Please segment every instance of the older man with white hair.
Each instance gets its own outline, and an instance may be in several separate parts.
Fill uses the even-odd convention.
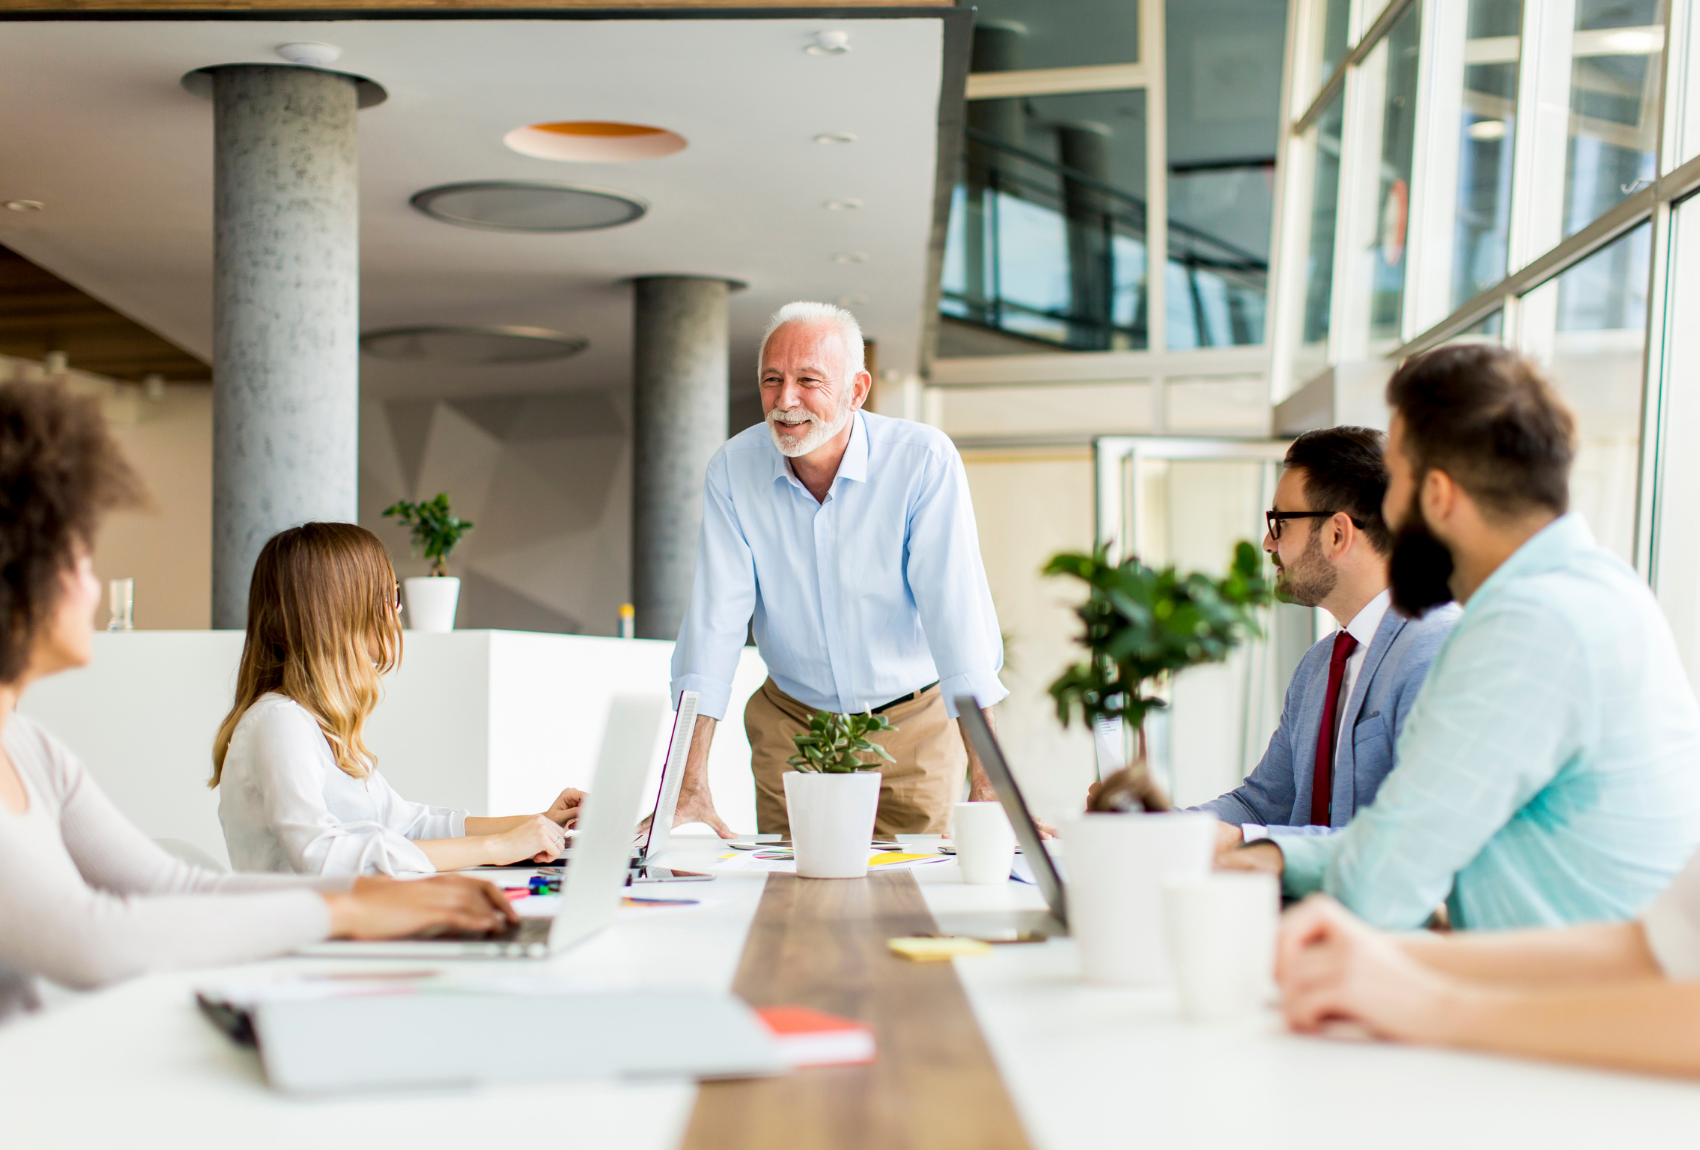
[[[764,422],[731,438],[709,462],[699,554],[692,592],[672,663],[672,692],[697,691],[701,701],[675,821],[705,821],[725,838],[733,835],[714,809],[706,774],[708,747],[727,708],[740,651],[751,628],[770,675],[745,708],[761,833],[789,832],[782,777],[797,734],[815,711],[884,714],[899,729],[878,739],[897,761],[884,765],[876,834],[943,832],[967,781],[973,800],[996,798],[956,721],[955,698],[971,695],[986,709],[1008,695],[997,675],[1004,659],[999,628],[985,576],[964,468],[951,440],[933,427],[861,411],[870,386],[860,328],[850,312],[828,304],[797,301],[776,312],[762,341],[759,366]]]

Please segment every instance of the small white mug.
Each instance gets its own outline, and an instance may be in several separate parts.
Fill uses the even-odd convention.
[[[1164,917],[1173,973],[1185,1016],[1196,1021],[1232,1021],[1250,1015],[1272,991],[1281,890],[1275,875],[1264,873],[1218,872],[1204,875],[1171,875],[1164,882]]]
[[[952,837],[964,882],[981,885],[1004,884],[1010,880],[1016,845],[1015,835],[1000,802],[962,802],[954,805]]]

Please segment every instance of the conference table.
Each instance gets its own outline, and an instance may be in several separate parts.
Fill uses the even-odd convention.
[[[568,953],[542,962],[483,964],[493,970],[545,970],[578,986],[730,988],[756,1005],[796,1003],[859,1018],[874,1027],[880,1052],[872,1065],[799,1070],[777,1078],[703,1084],[676,1081],[538,1080],[536,1067],[515,1066],[512,1076],[463,1090],[299,1098],[268,1089],[255,1053],[235,1047],[194,1009],[193,989],[235,979],[373,968],[373,963],[292,958],[224,970],[160,973],[87,994],[55,993],[48,1011],[0,1026],[0,1147],[133,1146],[288,1148],[502,1146],[515,1139],[576,1147],[924,1150],[1093,1147],[1600,1147],[1685,1143],[1700,1130],[1700,1085],[1471,1054],[1287,1034],[1273,1011],[1237,1024],[1186,1023],[1171,992],[1082,984],[1070,940],[993,946],[990,954],[940,963],[908,963],[885,950],[886,938],[924,932],[966,917],[1043,908],[1031,885],[968,886],[950,860],[855,880],[801,880],[790,874],[723,873],[710,882],[648,888],[698,905],[621,909],[615,925]],[[682,869],[712,865],[721,851],[712,839],[680,838],[663,862]]]

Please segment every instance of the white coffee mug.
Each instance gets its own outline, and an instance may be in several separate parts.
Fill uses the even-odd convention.
[[[952,825],[952,840],[964,882],[983,885],[1004,884],[1010,880],[1016,845],[1014,832],[1000,802],[966,802],[955,804]]]
[[[1267,998],[1272,989],[1280,900],[1280,884],[1273,874],[1233,872],[1167,877],[1164,887],[1165,922],[1172,967],[1184,1015],[1196,1021],[1228,1021],[1248,1016]]]
[[[1171,979],[1162,901],[1163,882],[1169,875],[1202,876],[1210,872],[1217,821],[1207,814],[1184,812],[1155,813],[1091,813],[1065,825],[1061,830],[1068,877],[1066,892],[1070,932],[1078,947],[1082,976],[1090,982],[1161,986]]]

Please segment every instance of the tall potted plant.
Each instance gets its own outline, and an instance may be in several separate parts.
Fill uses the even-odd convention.
[[[813,878],[861,878],[866,874],[878,804],[881,780],[877,760],[866,759],[867,754],[894,762],[891,755],[867,736],[897,729],[884,715],[849,715],[818,711],[811,717],[808,730],[792,736],[797,753],[787,760],[794,769],[783,774],[791,836],[799,876]]]
[[[1236,545],[1229,571],[1219,578],[1196,572],[1182,576],[1173,565],[1157,571],[1133,558],[1111,565],[1102,549],[1091,554],[1063,553],[1050,559],[1045,574],[1072,576],[1088,585],[1088,598],[1076,611],[1085,628],[1079,641],[1088,651],[1088,659],[1065,670],[1049,689],[1064,727],[1077,712],[1088,726],[1102,717],[1120,718],[1137,733],[1133,762],[1104,781],[1092,802],[1095,810],[1165,810],[1169,799],[1149,772],[1145,754],[1144,721],[1149,712],[1167,705],[1155,692],[1169,677],[1190,666],[1223,661],[1247,637],[1259,634],[1258,610],[1272,601],[1272,590],[1254,546],[1243,540]]]
[[[408,619],[411,629],[418,631],[447,632],[453,630],[461,580],[448,574],[447,560],[473,524],[451,514],[447,493],[439,493],[433,500],[422,502],[398,501],[383,511],[383,517],[396,519],[410,528],[411,539],[415,552],[432,563],[431,574],[425,577],[410,577],[405,580]]]

